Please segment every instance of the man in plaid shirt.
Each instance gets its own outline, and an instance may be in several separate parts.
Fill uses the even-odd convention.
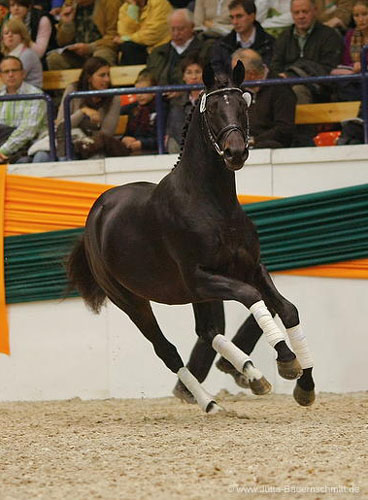
[[[46,103],[42,100],[20,100],[16,101],[0,101],[0,130],[3,137],[0,141],[0,163],[14,163],[22,156],[26,156],[26,152],[33,140],[46,131]],[[0,96],[16,94],[38,94],[43,91],[23,81],[25,76],[22,63],[17,57],[11,56],[5,56],[0,63],[0,71],[2,80],[4,85],[0,90]],[[10,127],[15,128],[12,132]]]

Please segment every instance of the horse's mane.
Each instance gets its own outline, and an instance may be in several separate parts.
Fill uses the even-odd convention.
[[[190,122],[191,122],[194,111],[198,104],[198,99],[197,99],[194,106],[193,105],[190,111],[187,115],[183,126],[182,135],[180,145],[180,149],[178,158],[173,168],[174,169],[176,168],[180,161],[182,156],[185,142]]]

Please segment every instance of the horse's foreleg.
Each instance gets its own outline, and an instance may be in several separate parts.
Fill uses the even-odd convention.
[[[249,355],[250,355],[263,332],[255,320],[254,316],[251,313],[239,328],[232,340],[232,342],[244,352]],[[216,364],[218,369],[226,373],[230,373],[234,378],[236,383],[240,386],[246,388],[250,388],[249,381],[245,376],[241,376],[225,358],[221,357]],[[261,392],[256,392],[258,387],[252,387],[251,389],[254,394],[264,394],[264,388],[260,386]],[[269,388],[271,389],[271,384],[269,384]]]
[[[199,337],[208,343],[209,348],[212,344],[213,349],[211,349],[213,361],[215,351],[220,352],[222,348],[213,343],[216,337],[224,339],[225,327],[225,322],[223,305],[222,301],[213,301],[211,302],[202,302],[193,304],[196,323],[196,331]],[[268,383],[259,370],[253,369],[253,365],[247,355],[243,356],[244,352],[237,348],[234,358],[230,353],[230,360],[225,357],[221,358],[222,362],[220,369],[232,375],[238,385],[245,387],[250,387],[255,394],[263,394],[268,393],[271,389],[271,385]],[[200,360],[197,352],[198,359],[194,360],[192,355],[188,366],[195,365],[194,361],[200,361],[200,364],[205,366],[207,375],[210,366],[205,363],[209,360],[209,356],[205,357]],[[238,366],[232,364],[231,359],[239,359]],[[251,362],[249,367],[244,374],[244,366],[247,362]],[[250,375],[250,380],[246,375]],[[203,371],[200,375],[204,375]]]
[[[301,369],[294,354],[288,347],[285,341],[285,334],[280,330],[263,301],[260,292],[253,286],[225,276],[212,274],[198,267],[195,273],[191,286],[195,288],[196,293],[203,299],[232,300],[238,301],[244,305],[250,310],[270,345],[276,349],[278,355],[277,358],[279,366],[285,367],[284,371],[288,378],[298,378],[301,374]],[[250,364],[250,359],[239,349],[234,344],[230,343],[221,335],[217,335],[213,340],[213,348],[238,369],[243,373]],[[259,374],[250,369],[249,374],[250,380],[259,378]]]
[[[298,312],[295,306],[281,295],[275,286],[265,266],[261,265],[258,280],[260,286],[265,294],[266,300],[270,302],[280,317],[285,327],[292,347],[303,370],[302,375],[297,381],[294,391],[294,397],[297,402],[304,406],[310,405],[315,401],[314,384],[312,375],[313,361],[306,337],[304,335],[300,324]]]

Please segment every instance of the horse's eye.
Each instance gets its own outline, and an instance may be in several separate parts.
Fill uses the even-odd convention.
[[[242,96],[246,103],[248,108],[249,108],[252,102],[252,96],[250,92],[247,91],[243,93]]]

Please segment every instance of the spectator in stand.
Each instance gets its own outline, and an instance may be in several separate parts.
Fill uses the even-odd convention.
[[[256,18],[257,20],[267,32],[277,38],[282,31],[293,23],[293,21],[290,10],[290,5],[289,1],[281,0],[255,0],[257,10],[257,14]]]
[[[47,54],[47,62],[49,70],[58,70],[82,67],[85,61],[91,56],[98,56],[104,58],[111,66],[117,63],[117,46],[114,39],[117,34],[117,21],[120,4],[120,0],[77,0],[72,5],[68,2],[65,2],[60,13],[60,20],[57,26],[57,44],[65,50],[56,50],[52,51]]]
[[[225,36],[231,31],[232,25],[230,20],[228,7],[230,0],[196,0],[194,10],[194,21],[196,30],[202,30],[210,36]]]
[[[295,130],[295,120],[296,96],[289,86],[285,85],[276,86],[272,85],[268,86],[250,87],[249,91],[253,92],[253,102],[249,109],[250,137],[250,145],[254,148],[275,148],[290,147],[293,141]],[[245,80],[250,81],[267,79],[269,72],[260,55],[255,51],[251,49],[239,49],[232,55],[232,67],[234,67],[239,59],[243,63],[245,70]]]
[[[31,43],[30,36],[25,25],[17,18],[11,18],[3,24],[1,40],[1,51],[3,55],[9,55],[17,57],[21,60],[23,68],[23,75],[24,81],[40,89],[42,88],[43,80],[43,71],[40,59],[34,50],[30,49]]]
[[[229,12],[230,18],[233,28],[231,32],[216,43],[212,50],[211,62],[215,71],[222,71],[228,73],[231,71],[231,56],[234,51],[239,48],[251,48],[259,53],[266,64],[270,63],[273,51],[274,39],[272,36],[265,32],[261,25],[255,20],[256,16],[256,7],[253,0],[232,0],[229,5]]]
[[[157,153],[156,113],[155,106],[155,93],[136,94],[136,100],[137,101],[121,107],[120,112],[121,115],[128,115],[128,120],[125,133],[121,140],[123,144],[131,154],[152,153]],[[137,78],[135,85],[136,88],[142,88],[154,86],[156,83],[152,75],[145,69],[140,72]]]
[[[199,52],[201,59],[205,61],[209,60],[209,52],[212,45],[212,41],[203,41],[200,36],[194,33],[194,28],[193,13],[187,9],[177,9],[170,14],[168,20],[171,37],[171,41],[154,49],[149,56],[147,62],[147,69],[154,77],[158,85],[171,85],[183,83],[180,65],[182,60],[191,53],[195,52]],[[168,97],[175,97],[177,93],[171,93]]]
[[[120,96],[114,96],[102,97],[98,96],[95,96],[71,100],[71,123],[73,129],[78,129],[78,133],[74,130],[74,136],[87,136],[88,140],[84,142],[78,142],[80,157],[87,157],[87,151],[83,154],[83,146],[87,144],[95,146],[92,153],[92,146],[88,150],[89,155],[100,154],[105,155],[105,137],[113,138],[119,120],[120,106]],[[108,89],[111,85],[110,72],[110,67],[107,61],[99,57],[92,56],[86,60],[82,70],[78,82],[69,84],[65,90],[58,112],[56,120],[57,151],[59,158],[65,156],[64,102],[67,95],[73,91],[102,90]],[[96,136],[101,136],[98,142],[98,146],[93,144]],[[120,144],[121,141],[115,141]]]
[[[145,64],[149,53],[156,47],[170,41],[170,33],[167,18],[172,10],[170,3],[166,0],[126,0],[120,8],[117,27],[118,35],[114,38],[119,47],[119,51],[122,51],[121,65]]]
[[[353,0],[316,0],[317,13],[317,17],[318,21],[332,28],[338,29],[340,31],[344,33],[349,27],[351,23],[352,17]]]
[[[272,73],[283,78],[294,77],[322,76],[330,73],[332,69],[338,65],[342,56],[343,39],[334,29],[324,25],[317,21],[317,12],[315,0],[291,0],[291,12],[294,24],[283,32],[276,41],[271,66]],[[328,87],[316,84],[308,85],[300,84],[292,86],[299,104],[328,100],[331,92]]]
[[[353,19],[355,24],[355,28],[350,29],[346,34],[344,41],[344,50],[342,60],[342,64],[346,66],[351,68],[346,70],[341,72],[341,74],[352,73],[357,73],[361,72],[361,53],[363,46],[368,45],[368,0],[356,0],[353,7]]]
[[[182,141],[184,124],[190,115],[197,101],[199,95],[201,90],[189,90],[170,100],[166,129],[166,133],[165,142],[168,153],[176,154],[180,152]],[[197,53],[192,53],[182,60],[181,68],[183,76],[184,83],[188,85],[202,84],[203,63]]]
[[[368,0],[356,0],[353,6],[353,19],[355,24],[355,28],[349,30],[346,34],[344,40],[344,50],[342,60],[342,64],[338,66],[330,73],[334,75],[341,75],[352,74],[361,72],[361,53],[363,46],[368,45]],[[337,98],[342,101],[351,100],[361,100],[361,82],[348,82],[338,84]]]
[[[30,48],[36,52],[41,60],[45,56],[46,50],[56,48],[55,31],[53,21],[50,15],[46,12],[32,6],[32,0],[10,0],[9,5],[9,13],[5,17],[3,22],[14,18],[18,19],[24,23],[30,35],[31,41]]]
[[[0,128],[1,132],[0,149],[0,163],[11,163],[22,162],[22,158],[26,157],[28,148],[37,137],[46,131],[46,106],[44,101],[40,100],[22,100],[18,101],[4,101],[0,102]],[[0,91],[0,95],[25,94],[39,94],[40,90],[24,81],[24,73],[22,63],[20,59],[14,56],[5,56],[0,63],[0,71],[2,80],[4,84]],[[36,154],[34,161],[38,162]],[[30,161],[27,157],[25,161]]]

